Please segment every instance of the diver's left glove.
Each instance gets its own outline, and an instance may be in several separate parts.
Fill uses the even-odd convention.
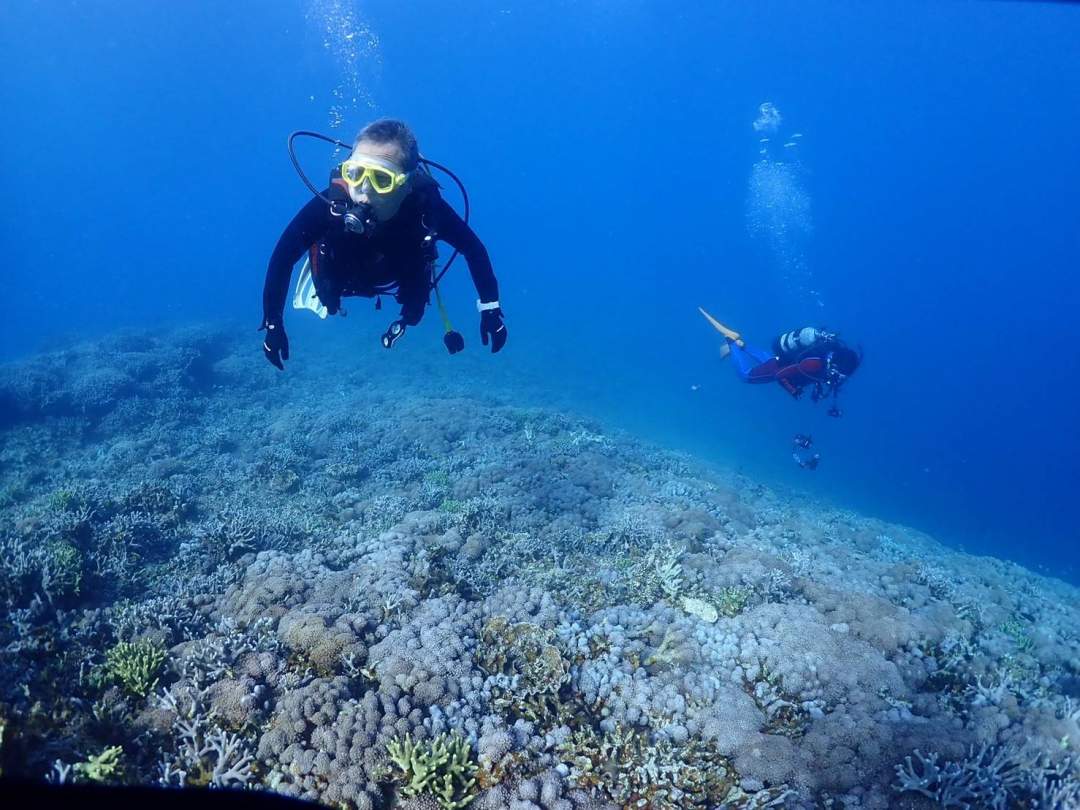
[[[503,314],[498,302],[482,303],[478,301],[477,305],[481,315],[480,326],[481,339],[484,346],[488,345],[490,340],[492,353],[498,353],[505,344],[508,337]]]
[[[289,360],[289,344],[287,335],[281,322],[265,320],[259,330],[266,332],[262,346],[265,358],[280,370],[284,370],[283,360]]]

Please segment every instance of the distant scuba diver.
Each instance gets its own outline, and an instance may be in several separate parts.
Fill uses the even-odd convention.
[[[795,398],[799,398],[807,388],[811,388],[811,400],[817,402],[829,396],[833,399],[827,414],[839,418],[843,412],[837,407],[837,396],[841,388],[860,366],[862,353],[847,346],[837,335],[815,327],[806,327],[781,334],[772,343],[772,352],[749,346],[739,333],[720,323],[699,306],[700,311],[713,327],[724,336],[726,342],[722,350],[724,356],[731,355],[736,371],[743,381],[755,384],[776,382]]]
[[[444,342],[451,355],[464,349],[464,338],[452,328],[437,285],[459,253],[464,255],[477,291],[481,340],[493,353],[501,350],[508,339],[495,276],[486,248],[468,224],[468,197],[460,180],[446,168],[420,156],[415,136],[403,122],[384,118],[365,126],[352,146],[307,130],[295,132],[289,137],[289,152],[298,174],[315,196],[302,207],[280,237],[269,262],[263,292],[263,351],[268,361],[281,370],[289,355],[289,342],[282,322],[293,266],[307,254],[293,298],[293,308],[310,309],[321,317],[345,312],[340,303],[344,296],[375,298],[379,310],[382,295],[392,295],[401,306],[399,318],[391,322],[381,341],[386,349],[392,348],[409,327],[419,323],[434,291],[445,328]],[[321,192],[307,179],[296,158],[292,143],[297,136],[316,137],[352,151],[348,158],[333,170],[329,187]],[[464,220],[443,199],[428,166],[448,173],[458,185],[466,202]],[[436,242],[442,240],[455,249],[445,267],[437,269]]]
[[[813,444],[811,435],[795,434],[793,440],[792,455],[795,462],[802,468],[812,470],[816,469],[820,461],[820,454],[816,452],[808,453],[804,453],[801,451],[809,451]]]

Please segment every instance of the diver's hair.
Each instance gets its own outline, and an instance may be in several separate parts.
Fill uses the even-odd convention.
[[[382,144],[392,143],[399,147],[404,159],[404,167],[406,171],[411,172],[416,168],[419,162],[419,151],[416,138],[411,129],[403,122],[396,119],[384,118],[371,122],[362,129],[356,139],[356,145],[363,141]]]

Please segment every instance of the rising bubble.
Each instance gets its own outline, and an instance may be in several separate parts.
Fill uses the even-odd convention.
[[[746,221],[750,236],[766,245],[784,282],[798,293],[809,297],[820,306],[822,302],[816,290],[805,253],[808,240],[813,231],[812,202],[804,181],[804,170],[798,152],[802,132],[783,140],[783,146],[774,150],[769,138],[758,138],[758,158],[752,165],[748,181],[746,201]],[[758,108],[758,117],[752,122],[755,133],[776,133],[780,128],[783,118],[777,107],[768,101]]]
[[[332,59],[332,67],[340,78],[330,91],[331,102],[326,114],[330,129],[339,129],[348,120],[354,127],[360,120],[370,117],[377,106],[371,89],[381,74],[382,60],[378,36],[365,20],[353,0],[311,0],[306,15],[308,23],[315,27],[323,48]]]
[[[752,124],[756,132],[775,133],[781,125],[782,119],[780,112],[776,106],[770,102],[764,102],[759,107],[759,114]]]

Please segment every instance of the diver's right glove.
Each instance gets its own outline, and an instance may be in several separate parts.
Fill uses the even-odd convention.
[[[265,358],[280,370],[284,370],[282,360],[289,360],[289,344],[287,335],[281,322],[265,320],[259,331],[266,331],[262,346]]]
[[[500,351],[506,342],[507,334],[503,313],[498,301],[483,303],[478,300],[477,305],[480,315],[480,329],[482,344],[487,347],[490,339],[492,354]]]

